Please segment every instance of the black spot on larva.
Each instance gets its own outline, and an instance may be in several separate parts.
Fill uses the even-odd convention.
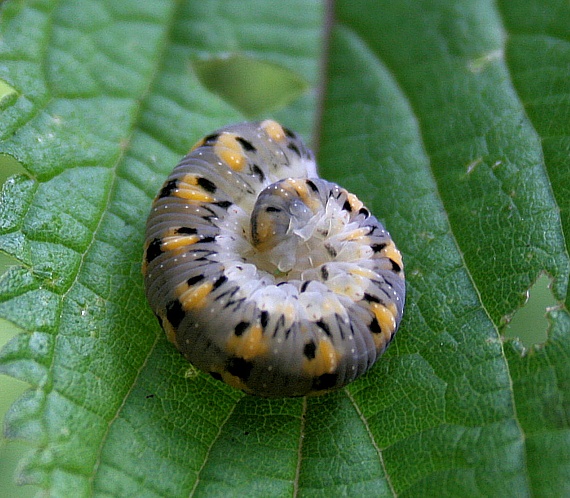
[[[350,213],[351,211],[352,213],[352,208],[348,200],[346,200],[343,205],[343,210],[344,210]]]
[[[358,213],[364,215],[365,218],[368,218],[370,216],[370,212],[365,208],[363,207],[362,209],[361,207]]]
[[[261,169],[256,165],[254,164],[252,167],[252,174],[258,178],[260,182],[263,182],[265,179],[265,175]]]
[[[330,331],[330,328],[327,323],[321,320],[320,320],[316,322],[316,324],[317,326],[324,331],[327,336],[332,337],[332,335]]]
[[[286,341],[288,339],[290,334],[295,332],[295,333],[299,333],[295,331],[299,330],[298,329],[289,327],[289,328],[286,329],[285,333],[285,337]],[[274,335],[275,337],[275,334]]]
[[[161,248],[162,240],[158,238],[156,238],[152,240],[152,241],[149,245],[146,251],[146,259],[147,263],[149,263],[159,256],[162,252]]]
[[[329,276],[329,273],[327,268],[324,264],[321,268],[320,272],[323,280],[325,281],[328,280]]]
[[[285,318],[282,314],[278,316],[275,326],[273,334],[273,337],[276,337],[281,331],[284,327],[285,323]],[[288,333],[291,330],[289,329],[290,330],[285,332],[286,339],[288,337]]]
[[[325,248],[330,256],[334,259],[337,255],[337,253],[336,249],[329,244],[325,244]]]
[[[229,300],[224,307],[224,308],[228,308],[232,307],[231,310],[232,311],[236,312],[235,311],[239,310],[242,306],[247,300],[246,298],[238,298],[240,299],[233,300]]]
[[[247,381],[250,375],[253,368],[253,363],[245,360],[245,359],[237,357],[231,357],[226,362],[226,369],[230,374],[235,376],[239,378],[244,381]]]
[[[221,275],[214,283],[213,286],[213,290],[217,289],[218,288],[222,285],[228,280],[226,276],[225,275]]]
[[[337,384],[337,380],[338,378],[337,374],[332,374],[328,373],[320,376],[314,379],[312,385],[313,390],[318,391],[330,389],[334,388]]]
[[[337,188],[332,189],[329,193],[329,197],[338,200],[341,196],[343,193],[343,191],[337,187]]]
[[[289,143],[287,147],[294,152],[297,156],[301,157],[301,153],[299,149],[295,143],[291,142],[292,143]]]
[[[364,293],[364,297],[363,299],[368,302],[380,303],[380,299],[377,297],[373,295],[366,293]]]
[[[233,297],[239,290],[239,286],[238,288],[237,286],[233,288],[225,291],[220,294],[217,299],[219,300],[220,299],[227,296],[229,298]]]
[[[206,250],[199,250],[194,248],[187,254],[189,254],[191,259],[196,262],[201,261],[205,261],[210,262],[209,257],[218,253],[216,251]]]
[[[374,317],[369,327],[370,331],[375,334],[377,334],[381,333],[381,329],[378,322],[376,318]]]
[[[293,139],[296,138],[296,134],[288,128],[284,127],[282,127],[283,130],[286,136]]]
[[[174,328],[177,328],[185,317],[185,313],[179,300],[175,299],[167,304],[166,309],[166,318]]]
[[[344,318],[337,313],[335,313],[335,317],[340,334],[341,340],[345,341],[345,336],[344,329],[346,326],[346,322]],[[352,324],[350,324],[351,331],[352,333]]]
[[[246,151],[251,152],[255,152],[256,148],[248,141],[241,137],[236,137],[236,141],[241,144],[242,148]]]
[[[264,329],[267,325],[269,321],[269,312],[264,310],[264,311],[261,312],[260,319],[261,324]]]
[[[397,273],[399,273],[401,270],[400,264],[399,266],[394,260],[390,259],[390,261],[392,265],[392,270]]]
[[[381,251],[388,245],[385,243],[381,243],[377,244],[372,244],[371,247],[374,253],[376,253]]]
[[[313,181],[309,180],[306,180],[306,183],[313,192],[318,192],[318,188]]]
[[[203,280],[204,279],[204,275],[197,275],[192,277],[191,277],[187,280],[187,284],[189,287],[194,285]]]
[[[311,282],[309,279],[308,281],[304,281],[300,288],[300,293],[301,293],[305,292],[308,286]]]
[[[235,335],[237,336],[241,336],[249,326],[251,324],[248,322],[242,321],[235,326],[234,331]]]
[[[221,374],[217,372],[211,372],[213,371],[209,372],[210,376],[216,380],[224,382]]]
[[[215,145],[220,135],[219,133],[214,133],[203,138],[203,146],[211,146]]]
[[[219,212],[213,210],[210,206],[218,207],[217,206],[227,209],[232,203],[228,201],[221,201],[219,202],[211,203],[207,204],[203,204],[200,206],[202,210],[212,213],[210,215],[202,214],[201,217],[204,220],[210,222],[214,219],[218,219],[219,216]]]
[[[197,234],[197,230],[196,228],[186,227],[180,227],[176,229],[175,228],[175,233],[180,235],[184,234],[185,235],[193,235]]]
[[[219,207],[227,210],[233,203],[230,201],[218,201],[220,202],[215,202],[214,204]]]
[[[312,341],[306,344],[305,345],[303,351],[304,356],[308,359],[311,360],[315,358],[316,350],[316,344]]]
[[[174,179],[173,180],[169,180],[162,188],[158,196],[158,198],[162,198],[167,197],[171,195],[173,191],[177,189],[177,184],[178,180]]]
[[[275,206],[269,206],[264,210],[267,212],[281,212],[282,210],[282,209],[274,207]]]
[[[208,192],[212,193],[216,193],[217,187],[214,182],[213,182],[206,178],[202,177],[198,177],[197,180],[197,184],[201,187]]]
[[[210,243],[215,242],[215,237],[213,236],[207,236],[209,237],[204,237],[199,240],[198,243]]]
[[[376,286],[378,288],[387,295],[385,286],[386,287],[393,290],[395,283],[390,277],[389,279],[389,275],[384,275],[381,281],[376,280],[372,280],[372,281]],[[388,301],[392,298],[388,297]]]

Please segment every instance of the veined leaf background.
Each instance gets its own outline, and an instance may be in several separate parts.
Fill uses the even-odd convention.
[[[567,310],[570,167],[570,4],[565,0],[347,0],[326,4],[318,1],[218,0],[38,0],[2,2],[0,14],[0,153],[15,159],[23,171],[3,184],[0,208],[0,250],[16,260],[0,280],[0,317],[20,330],[0,352],[0,371],[32,386],[9,409],[4,421],[4,438],[25,441],[28,453],[16,476],[48,496],[485,496],[570,496],[570,321]],[[167,174],[197,139],[220,126],[257,117],[272,117],[299,131],[317,147],[321,175],[356,193],[387,226],[405,258],[408,294],[404,321],[393,344],[369,374],[339,392],[316,398],[271,400],[250,397],[192,371],[165,338],[144,299],[140,267],[144,224],[152,199]],[[547,340],[534,346],[503,338],[507,321],[524,304],[527,291],[542,274],[552,290]],[[273,99],[246,82],[249,104],[240,103],[240,93],[210,86],[216,69],[206,61],[245,60],[253,82],[258,66],[292,85],[275,86]],[[6,487],[6,496],[21,492]]]

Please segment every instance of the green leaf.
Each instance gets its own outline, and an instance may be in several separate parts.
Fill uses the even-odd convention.
[[[327,16],[323,2],[248,0],[72,1],[3,2],[0,20],[0,80],[14,91],[1,101],[0,154],[11,154],[26,170],[5,183],[0,198],[0,250],[19,260],[0,280],[0,315],[22,329],[0,352],[0,371],[32,385],[5,417],[5,437],[28,440],[32,450],[18,479],[58,496],[563,496],[570,493],[570,317],[567,312],[570,226],[570,5],[560,0],[513,0],[337,1]],[[150,203],[169,171],[196,140],[219,127],[245,118],[238,108],[222,100],[195,75],[193,63],[223,54],[238,55],[289,71],[310,89],[271,116],[317,142],[321,175],[355,192],[388,227],[405,258],[408,295],[403,325],[387,353],[367,375],[339,392],[316,398],[267,400],[244,395],[192,369],[168,343],[145,301],[140,266],[144,226]],[[527,291],[541,274],[549,274],[557,309],[550,312],[547,342],[528,349],[501,336],[506,322],[524,304]]]

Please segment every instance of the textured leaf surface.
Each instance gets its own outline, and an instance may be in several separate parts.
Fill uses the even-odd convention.
[[[0,151],[16,157],[29,173],[10,179],[3,187],[0,206],[0,249],[21,261],[0,279],[0,315],[25,330],[0,352],[0,371],[31,383],[32,388],[12,408],[5,420],[6,437],[28,439],[34,448],[20,478],[59,496],[562,496],[570,492],[570,318],[567,312],[570,164],[570,6],[561,0],[377,2],[361,0],[336,2],[328,30],[324,30],[324,6],[319,2],[227,1],[71,1],[4,2],[1,13],[0,80],[17,94],[1,100]],[[287,69],[311,86],[308,92],[272,116],[310,138],[316,115],[321,174],[358,194],[387,225],[405,257],[409,296],[404,322],[392,347],[368,375],[340,392],[318,398],[267,400],[246,396],[191,369],[165,339],[144,300],[140,270],[143,227],[151,201],[167,173],[202,134],[245,117],[202,85],[192,70],[193,60],[239,53]],[[524,301],[526,291],[541,273],[548,273],[560,308],[550,314],[549,341],[529,351],[501,339],[501,327]],[[316,96],[324,31],[327,35],[326,87],[320,99]]]

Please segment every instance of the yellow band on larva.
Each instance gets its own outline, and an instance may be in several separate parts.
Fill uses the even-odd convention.
[[[387,231],[354,194],[317,176],[313,155],[297,135],[273,120],[228,126],[202,138],[172,172],[155,199],[147,223],[143,270],[148,301],[170,340],[190,362],[213,377],[253,395],[282,397],[318,394],[343,387],[365,373],[389,345],[403,316],[405,285],[402,258]]]

